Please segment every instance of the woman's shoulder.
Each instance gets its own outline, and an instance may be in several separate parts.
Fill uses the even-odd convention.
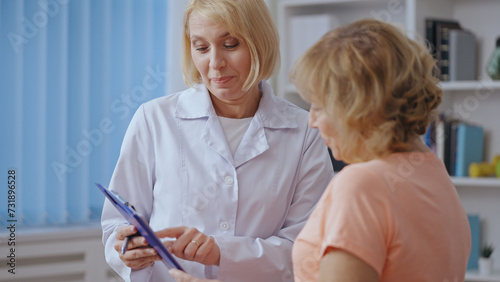
[[[360,187],[372,187],[376,186],[384,189],[393,187],[394,183],[401,182],[400,180],[404,178],[406,181],[410,181],[413,175],[418,175],[417,172],[423,167],[431,168],[436,170],[440,169],[440,160],[431,152],[402,152],[398,153],[393,153],[386,157],[359,163],[351,164],[343,168],[337,175],[340,181],[346,185],[350,183]]]
[[[143,107],[145,111],[151,113],[160,112],[164,113],[165,112],[169,112],[174,113],[180,101],[188,99],[188,100],[193,98],[191,97],[202,90],[195,87],[190,87],[190,88],[170,94],[152,99],[142,104],[141,107]]]
[[[286,99],[279,96],[275,95],[274,90],[270,84],[265,81],[261,81],[261,88],[263,92],[263,101],[265,102],[260,105],[263,106],[269,106],[265,108],[269,110],[274,110],[278,109],[292,115],[308,115],[308,112],[304,109],[300,107]]]
[[[275,128],[300,128],[303,130],[309,131],[308,124],[308,112],[289,101],[270,93],[264,96],[259,107],[257,114],[264,123],[264,126]]]
[[[297,114],[303,116],[308,116],[308,112],[309,113],[306,109],[300,107],[294,103],[281,97],[275,96],[276,102],[283,107],[289,112],[292,114]]]
[[[377,190],[385,190],[384,176],[383,172],[384,168],[383,161],[378,160],[350,164],[346,166],[339,172],[335,176],[332,182],[334,182],[336,188],[349,187],[348,190],[354,194],[369,192],[373,192]]]
[[[337,183],[356,183],[371,182],[375,180],[376,176],[373,171],[372,166],[369,162],[363,162],[361,163],[357,163],[346,165],[341,171],[337,172],[333,180]]]

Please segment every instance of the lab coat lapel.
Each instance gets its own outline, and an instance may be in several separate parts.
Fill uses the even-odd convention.
[[[265,134],[265,130],[258,118],[254,117],[251,122],[235,153],[234,158],[234,163],[236,168],[243,164],[261,154],[270,148]]]
[[[200,139],[209,147],[214,151],[222,156],[234,166],[234,161],[223,130],[215,111],[207,89],[203,84],[199,84],[187,90],[181,97],[176,108],[176,117],[185,120],[205,119],[206,122],[201,134]]]
[[[213,150],[222,156],[234,166],[234,162],[233,157],[228,144],[223,130],[219,120],[216,115],[211,115],[208,119],[205,127],[202,133],[201,139]]]
[[[262,154],[269,149],[271,140],[273,140],[273,134],[284,134],[279,130],[294,128],[298,126],[290,109],[291,105],[287,106],[275,96],[272,88],[267,82],[263,81],[258,85],[263,94],[262,95],[259,107],[249,127],[235,153],[234,158],[235,168]],[[266,132],[266,128],[274,129]]]

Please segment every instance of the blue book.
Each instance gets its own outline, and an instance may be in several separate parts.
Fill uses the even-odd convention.
[[[424,143],[430,148],[431,148],[431,123],[429,123],[428,127],[425,134],[424,133],[422,140],[423,138]]]
[[[462,177],[468,176],[469,165],[474,162],[482,162],[483,158],[483,151],[484,135],[483,128],[478,126],[473,126],[462,123],[459,124],[457,129],[456,152],[456,159],[455,176]]]
[[[478,215],[471,215],[471,214],[467,216],[469,221],[471,232],[471,250],[467,266],[467,270],[476,269],[478,268],[478,261],[480,254],[480,220]]]

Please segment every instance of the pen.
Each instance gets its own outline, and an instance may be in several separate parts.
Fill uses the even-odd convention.
[[[133,235],[129,236],[127,236],[124,240],[124,242],[121,249],[121,253],[124,254],[125,254],[126,250],[127,250],[130,239]],[[135,211],[136,211],[133,205],[132,205],[128,202],[124,201],[115,191],[115,196],[119,197],[124,203],[125,205],[130,207]]]
[[[121,249],[121,253],[124,254],[125,254],[126,250],[127,250],[130,239],[131,236],[127,236],[124,240],[124,242]]]

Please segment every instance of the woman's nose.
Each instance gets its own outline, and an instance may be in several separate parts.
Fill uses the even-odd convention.
[[[226,60],[224,55],[223,52],[217,50],[213,50],[211,55],[210,62],[210,67],[217,70],[226,66]]]

